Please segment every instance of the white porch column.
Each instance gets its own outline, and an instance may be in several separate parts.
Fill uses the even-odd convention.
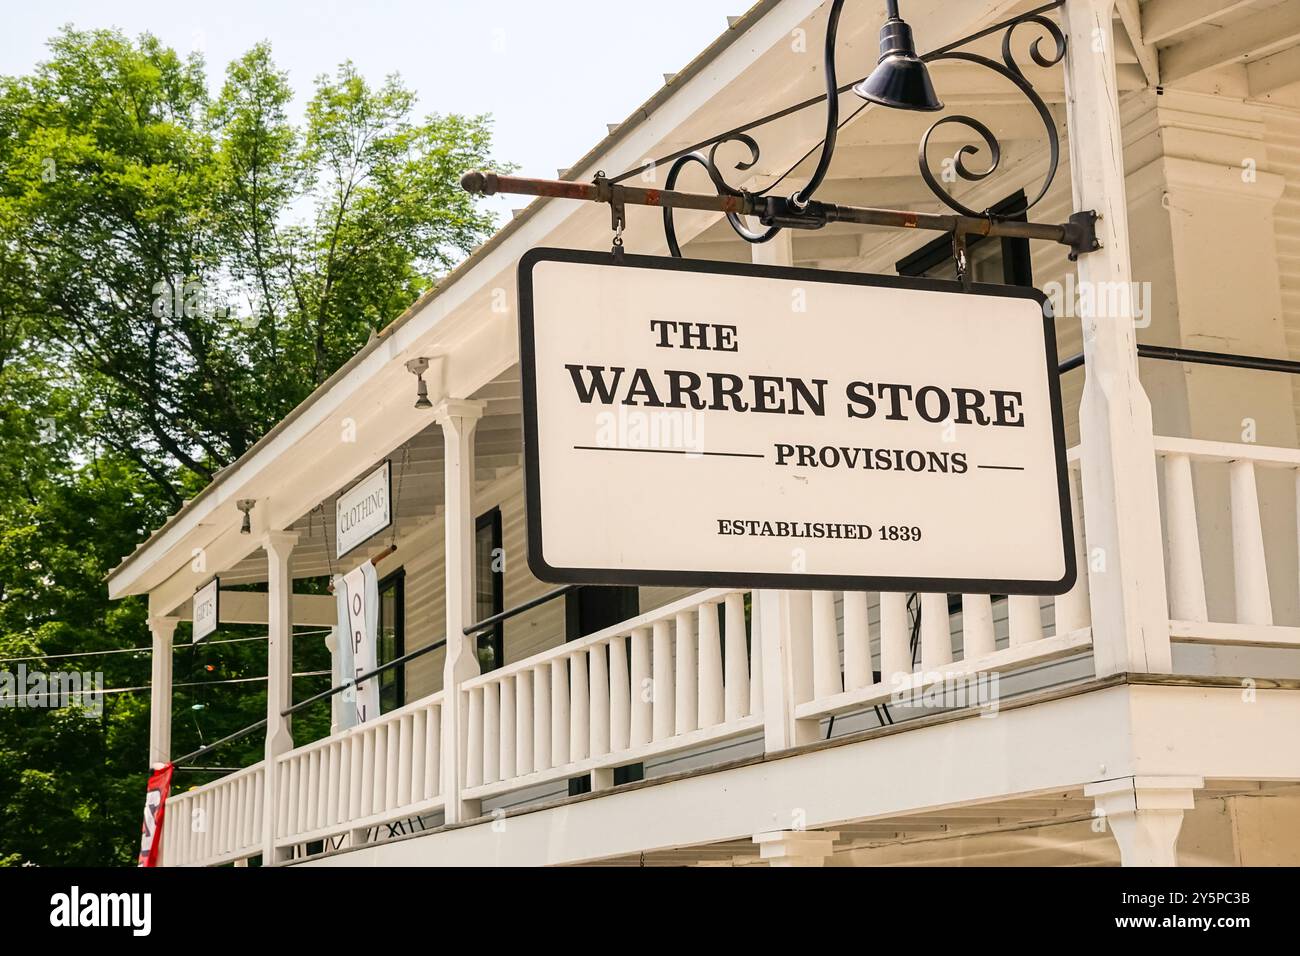
[[[1117,315],[1082,315],[1086,376],[1080,408],[1084,513],[1088,563],[1079,573],[1088,573],[1095,661],[1098,677],[1122,671],[1169,672],[1172,668],[1150,403],[1138,379],[1135,318],[1131,295],[1113,296],[1103,293],[1112,288],[1132,289],[1125,183],[1112,32],[1113,0],[1067,0],[1062,16],[1068,40],[1066,83],[1070,162],[1075,208],[1098,211],[1097,235],[1102,247],[1078,258],[1078,283],[1095,304],[1122,303]]]
[[[822,867],[833,854],[833,844],[839,836],[839,832],[814,830],[810,831],[776,831],[757,834],[751,839],[760,847],[760,858],[772,867]]]
[[[1084,795],[1095,799],[1097,816],[1105,821],[1120,848],[1122,866],[1177,866],[1176,845],[1184,812],[1194,807],[1193,790],[1205,786],[1200,777],[1156,777],[1136,776],[1098,782],[1084,786]]]
[[[795,707],[813,697],[811,630],[811,592],[764,590],[754,592],[757,599],[752,613],[761,615],[761,655],[765,751],[770,753],[813,742],[819,739],[819,720],[796,720]]]
[[[294,532],[270,531],[263,534],[262,543],[268,562],[268,650],[267,721],[264,756],[263,864],[268,865],[288,856],[277,852],[274,845],[279,791],[276,769],[276,758],[293,748],[290,718],[280,715],[292,702],[292,579],[290,569],[290,556],[299,536]]]
[[[812,697],[811,592],[763,590],[754,592],[752,614],[762,615],[759,665],[762,669],[763,709],[765,720],[765,751],[773,752],[816,741],[819,736],[817,721],[797,721],[794,717],[794,707]],[[750,245],[753,264],[791,267],[793,263],[793,231],[784,230],[767,243]]]
[[[173,638],[179,619],[174,617],[152,616],[147,619],[152,638],[152,662],[150,692],[150,715],[149,766],[170,762],[172,717]]]
[[[475,801],[462,801],[460,796],[465,784],[468,714],[467,702],[461,699],[460,683],[480,673],[474,641],[464,635],[463,629],[474,622],[474,520],[473,508],[474,470],[473,433],[484,407],[482,402],[448,399],[435,408],[435,416],[442,428],[444,443],[445,494],[445,563],[446,651],[443,682],[442,756],[443,762],[442,778],[446,823],[455,823],[477,816],[479,809]]]

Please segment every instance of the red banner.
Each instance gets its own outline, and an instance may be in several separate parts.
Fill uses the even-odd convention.
[[[149,779],[144,811],[141,846],[138,861],[140,867],[157,867],[161,848],[165,805],[169,792],[174,768],[172,763],[168,763],[152,773]]]

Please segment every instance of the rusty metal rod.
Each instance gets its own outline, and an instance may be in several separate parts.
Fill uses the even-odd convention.
[[[538,179],[500,175],[488,172],[472,171],[463,175],[461,186],[470,193],[489,196],[502,193],[609,203],[616,192],[621,193],[624,204],[691,209],[748,215],[756,214],[754,198],[748,194],[736,196],[699,194],[631,186]]]
[[[702,194],[622,185],[603,180],[589,183],[507,176],[474,170],[462,176],[462,187],[471,194],[488,195],[503,193],[598,202],[687,209],[756,216],[767,225],[774,224],[790,228],[814,229],[831,222],[929,230],[944,233],[1043,240],[1072,246],[1076,254],[1096,248],[1085,214],[1078,214],[1067,224],[1037,223],[812,202],[803,215],[786,208],[785,201],[776,197],[760,197],[746,192],[739,195]]]

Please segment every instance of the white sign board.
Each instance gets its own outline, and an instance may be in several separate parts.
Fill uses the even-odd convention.
[[[521,340],[530,568],[550,582],[1052,594],[1068,591],[1076,574],[1053,326],[1045,296],[1033,289],[977,285],[968,293],[952,282],[625,255],[618,263],[607,253],[537,249],[520,264]]]
[[[386,461],[337,497],[336,502],[336,557],[341,557],[390,526],[392,521],[391,482],[391,461]]]
[[[195,591],[192,601],[192,642],[195,643],[209,636],[216,631],[219,621],[219,580],[215,578]]]

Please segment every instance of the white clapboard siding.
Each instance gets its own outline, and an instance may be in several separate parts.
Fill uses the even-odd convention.
[[[1285,180],[1284,193],[1274,209],[1274,228],[1281,293],[1282,315],[1289,359],[1300,360],[1300,115],[1281,110],[1265,112],[1265,140],[1268,171],[1283,176]],[[1300,376],[1291,376],[1296,421],[1300,427]]]

